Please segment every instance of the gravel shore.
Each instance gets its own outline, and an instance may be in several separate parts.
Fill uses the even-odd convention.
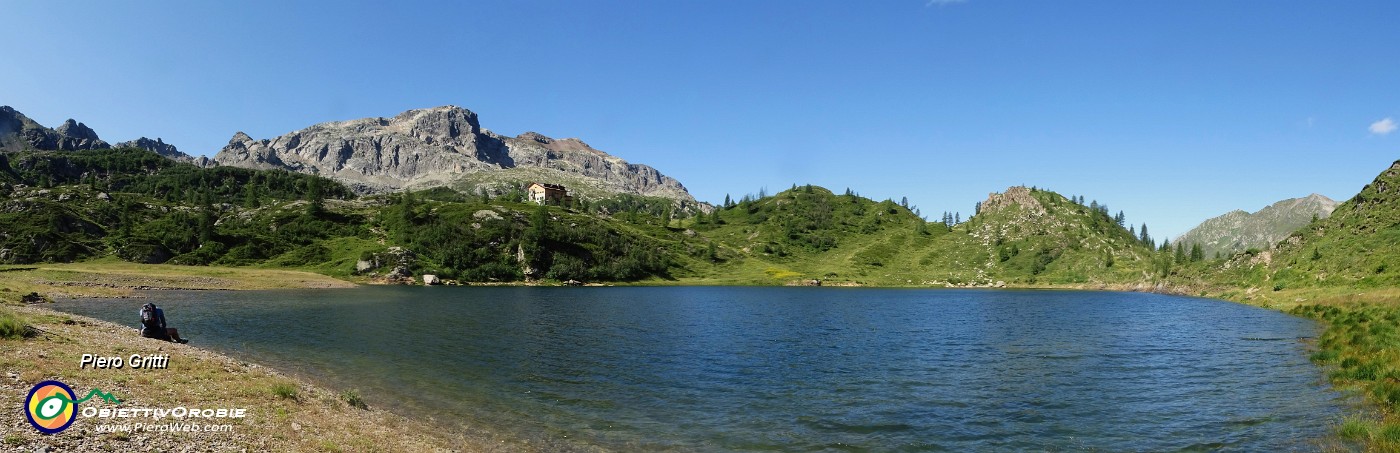
[[[530,448],[482,435],[472,438],[447,434],[444,430],[379,409],[355,407],[353,397],[280,374],[271,369],[193,347],[138,337],[134,328],[49,310],[41,305],[27,306],[2,306],[41,331],[28,339],[0,339],[0,414],[0,451],[512,451]],[[94,417],[79,417],[68,430],[45,436],[30,426],[25,416],[24,400],[35,383],[54,379],[70,385],[80,398],[94,388],[116,395],[122,402],[114,405],[98,398],[79,404],[79,408],[246,408],[247,416],[240,419],[167,419],[138,418],[106,420]],[[168,355],[168,369],[97,369],[79,366],[84,353],[118,357]],[[202,432],[139,431],[123,432],[100,432],[102,424],[137,425],[199,424]],[[229,425],[227,432],[209,432],[209,425]]]

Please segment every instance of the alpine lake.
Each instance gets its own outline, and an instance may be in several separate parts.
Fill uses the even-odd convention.
[[[53,308],[137,327],[139,305],[152,300],[191,343],[339,389],[356,389],[366,402],[424,421],[426,429],[474,429],[578,449],[708,451],[982,451],[1029,450],[1179,451],[1210,450],[1265,451],[1315,450],[1330,434],[1347,402],[1308,360],[1308,340],[1319,333],[1314,322],[1278,312],[1215,300],[1138,293],[1020,290],[715,287],[374,287],[343,289],[259,291],[158,291],[130,300],[60,300]]]

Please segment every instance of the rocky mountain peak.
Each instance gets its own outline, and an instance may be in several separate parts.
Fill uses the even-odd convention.
[[[85,140],[99,140],[97,133],[84,124],[76,121],[70,118],[56,129],[59,134],[76,139]]]
[[[435,135],[453,138],[466,134],[479,134],[481,130],[477,114],[469,110],[451,105],[432,108],[411,110],[402,113],[393,118],[390,122],[409,126],[411,130],[416,131],[415,136]]]
[[[243,131],[237,131],[229,141],[229,146],[237,143],[248,142],[253,141],[253,139]]]
[[[517,136],[516,138],[520,140],[525,140],[534,141],[543,144],[548,144],[553,142],[553,139],[533,131],[528,131]]]

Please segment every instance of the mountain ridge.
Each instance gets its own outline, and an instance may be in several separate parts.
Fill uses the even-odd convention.
[[[391,118],[380,117],[318,123],[271,139],[257,140],[239,131],[213,159],[220,165],[259,169],[281,169],[329,177],[348,184],[363,193],[371,193],[450,186],[469,193],[502,193],[530,181],[516,180],[487,183],[467,182],[473,174],[530,167],[544,169],[546,174],[584,182],[587,186],[569,188],[590,195],[621,193],[669,198],[683,202],[696,202],[680,182],[647,165],[631,163],[594,148],[575,138],[555,139],[530,131],[511,138],[482,128],[476,113],[461,107],[450,105],[402,112]]]
[[[69,150],[102,149],[110,148],[109,144],[99,138],[95,131],[84,124],[69,118],[56,129],[51,129],[40,124],[9,106],[0,106],[0,150],[15,151],[30,149],[71,151]]]

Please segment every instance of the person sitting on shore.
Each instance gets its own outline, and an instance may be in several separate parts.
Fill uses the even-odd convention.
[[[147,303],[140,309],[140,318],[142,323],[142,327],[140,332],[142,337],[158,339],[180,343],[186,343],[189,341],[180,337],[177,329],[167,327],[163,310],[157,307],[152,303]]]

